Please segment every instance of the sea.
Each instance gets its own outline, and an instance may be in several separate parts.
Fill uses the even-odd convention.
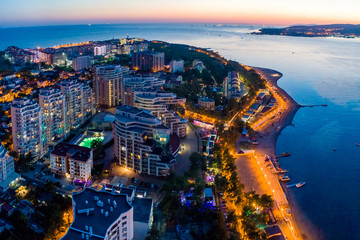
[[[300,104],[313,106],[300,108],[293,120],[293,124],[285,128],[279,136],[277,144],[277,155],[288,151],[292,156],[280,160],[282,167],[288,170],[292,183],[305,181],[306,185],[301,188],[290,188],[290,195],[299,212],[298,217],[312,235],[311,239],[345,240],[350,239],[360,239],[360,149],[357,145],[360,141],[360,39],[328,38],[312,38],[281,36],[250,35],[249,33],[256,30],[259,26],[237,25],[201,24],[109,24],[101,25],[54,26],[17,28],[0,28],[0,51],[9,46],[17,46],[23,48],[48,47],[66,43],[122,38],[129,36],[154,40],[162,40],[174,43],[182,43],[212,49],[229,59],[248,65],[274,69],[284,74],[277,84],[285,90]],[[328,107],[314,106],[327,103]]]

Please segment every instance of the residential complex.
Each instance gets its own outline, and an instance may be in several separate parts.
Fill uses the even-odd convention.
[[[164,68],[165,54],[161,52],[153,52],[147,51],[149,52],[138,52],[133,54],[132,57],[132,64],[134,69],[142,71],[146,71],[155,72],[164,70]]]
[[[176,106],[181,105],[184,109],[186,101],[186,98],[178,98],[175,93],[154,89],[140,89],[133,91],[134,99],[134,106],[148,111],[154,116],[158,117],[162,120],[163,124],[170,128],[172,132],[176,134],[180,137],[186,137],[186,121],[176,114],[175,110]]]
[[[109,107],[114,107],[119,105],[121,100],[120,94],[121,92],[121,84],[123,73],[123,69],[120,65],[114,66],[116,65],[109,65],[107,66],[98,66],[94,67],[93,82],[93,88],[95,97],[95,101],[96,105],[100,106]]]
[[[84,69],[88,69],[91,68],[91,60],[92,60],[91,56],[80,56],[72,59],[72,64],[73,68],[75,71],[79,71]]]
[[[165,83],[165,80],[156,77],[152,74],[139,74],[137,75],[125,75],[121,84],[121,96],[122,104],[125,105],[133,105],[134,98],[133,93],[133,89],[139,89],[158,88],[163,87]]]
[[[170,69],[171,73],[182,72],[184,72],[184,60],[178,60],[172,59],[169,64],[170,65]]]
[[[68,177],[74,180],[82,181],[86,181],[90,179],[92,167],[93,167],[93,151],[91,148],[83,147],[66,143],[60,143],[55,146],[53,151],[50,153],[51,165],[51,171],[57,174]]]
[[[107,46],[105,45],[101,46],[95,46],[94,49],[94,56],[106,55],[107,53]]]
[[[115,156],[120,165],[135,170],[136,172],[159,176],[164,176],[168,174],[171,168],[176,161],[174,157],[165,146],[169,143],[171,130],[162,123],[161,120],[145,111],[137,108],[125,105],[126,106],[121,106],[116,109],[116,117],[113,128],[114,138],[114,148]]]
[[[39,98],[39,104],[43,114],[43,132],[45,137],[45,141],[49,144],[55,144],[64,139],[71,129],[66,128],[66,114],[65,97],[59,89],[50,88],[46,88],[40,89]]]
[[[10,186],[13,183],[21,176],[15,172],[14,167],[14,158],[8,154],[8,152],[2,144],[0,142],[0,192],[6,191]]]
[[[61,91],[65,97],[66,107],[67,115],[66,113],[67,122],[66,128],[70,127],[73,129],[78,127],[85,122],[91,118],[93,111],[93,97],[91,88],[88,82],[82,82],[75,79],[65,79],[60,82],[61,87]]]
[[[42,113],[39,104],[35,100],[31,99],[24,98],[22,99],[14,99],[11,106],[12,135],[13,141],[13,149],[16,153],[24,155],[31,153],[35,160],[39,159],[46,151],[44,144],[43,130],[42,125]]]
[[[90,240],[101,240],[99,239],[108,240],[133,240],[134,236],[134,208],[128,203],[126,195],[94,190],[95,189],[85,188],[82,192],[72,194],[74,220],[66,234],[61,240],[87,239]]]

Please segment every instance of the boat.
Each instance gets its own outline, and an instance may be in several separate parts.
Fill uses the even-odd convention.
[[[285,176],[281,178],[280,181],[285,182],[291,181],[289,180],[291,179],[287,176]]]
[[[284,169],[279,169],[278,172],[281,173],[287,173],[289,171]]]
[[[329,105],[326,104],[322,104],[322,106],[324,106],[325,107]]]
[[[299,182],[301,183],[297,183],[296,186],[298,188],[299,188],[305,185],[307,183],[305,182]]]
[[[288,152],[285,152],[281,154],[283,155],[281,156],[286,157],[292,155]]]

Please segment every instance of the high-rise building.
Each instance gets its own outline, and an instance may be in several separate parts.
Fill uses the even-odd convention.
[[[102,55],[106,55],[107,53],[107,46],[105,45],[101,46],[95,46],[94,49],[94,55],[97,56]]]
[[[169,143],[171,130],[169,128],[162,124],[161,120],[145,111],[137,108],[125,105],[126,106],[121,106],[116,109],[116,118],[113,125],[114,143],[114,148],[115,156],[120,165],[130,168],[137,172],[158,176],[166,176],[170,171],[172,167],[176,162],[174,157],[166,147]]]
[[[73,58],[73,63],[72,61],[73,67],[73,68],[75,71],[79,71],[84,69],[88,69],[91,68],[91,56],[78,56],[80,57]]]
[[[46,139],[45,141],[49,144],[55,145],[57,143],[62,140],[66,137],[70,130],[69,128],[66,128],[67,124],[66,123],[66,114],[65,97],[59,89],[49,88],[40,89],[39,98],[39,104],[42,110],[43,116],[43,132]]]
[[[0,191],[5,191],[9,188],[12,183],[16,182],[20,175],[15,172],[14,167],[14,158],[8,154],[8,152],[2,144],[0,142]]]
[[[184,60],[178,60],[172,59],[169,64],[170,65],[170,69],[171,73],[182,72],[184,72]]]
[[[53,150],[50,154],[51,164],[51,171],[58,174],[68,177],[74,180],[85,181],[89,180],[91,176],[91,172],[93,165],[93,150],[90,148],[70,144],[61,142],[56,145]]]
[[[170,128],[172,132],[176,134],[180,137],[186,137],[186,121],[176,114],[175,107],[180,105],[185,108],[186,98],[178,98],[175,93],[154,89],[137,89],[133,90],[134,100],[134,106],[148,111],[154,116],[158,117],[162,120],[163,124]]]
[[[133,106],[133,92],[132,94],[133,89],[142,89],[155,88],[159,88],[163,87],[165,83],[165,79],[162,79],[158,78],[151,74],[139,74],[137,75],[125,75],[121,83],[121,100],[123,105],[129,105]]]
[[[65,97],[66,109],[67,112],[66,117],[67,121],[66,128],[71,128],[73,129],[78,127],[85,122],[91,118],[93,111],[93,97],[91,88],[88,82],[82,82],[75,79],[65,79],[60,82],[61,87],[61,91]]]
[[[121,95],[121,84],[123,73],[123,68],[119,65],[110,65],[106,66],[98,66],[94,67],[93,82],[93,87],[95,98],[95,102],[97,106],[112,107],[120,105],[121,98],[120,93]]]
[[[138,52],[133,54],[132,57],[132,65],[134,69],[142,71],[146,71],[155,72],[164,70],[164,66],[165,54],[162,52],[153,52],[147,51],[149,52]]]
[[[31,99],[24,98],[22,99],[14,99],[11,106],[11,112],[13,145],[13,149],[16,153],[24,155],[31,153],[35,160],[40,159],[46,151],[42,129],[42,114],[41,109],[39,105],[35,100]]]
[[[127,200],[127,196],[123,194],[119,194],[102,191],[97,191],[90,188],[86,188],[80,192],[72,194],[74,220],[64,237],[60,240],[116,240],[134,240],[134,207],[129,204]],[[144,213],[140,212],[138,213],[141,215]]]

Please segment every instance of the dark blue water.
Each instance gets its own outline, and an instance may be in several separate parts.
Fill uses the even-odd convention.
[[[282,166],[290,171],[292,182],[306,181],[304,188],[291,190],[299,208],[304,215],[303,219],[308,219],[315,227],[323,232],[326,239],[334,240],[345,239],[360,239],[360,193],[359,189],[360,163],[360,147],[355,146],[360,140],[360,39],[297,38],[274,36],[255,36],[246,34],[249,30],[248,26],[229,27],[182,24],[132,24],[128,25],[91,25],[0,29],[0,50],[12,44],[21,47],[46,47],[64,43],[115,38],[125,38],[127,33],[132,37],[139,37],[152,40],[156,39],[212,48],[227,58],[233,59],[245,64],[276,69],[284,74],[278,85],[283,88],[301,104],[328,104],[328,107],[301,108],[293,119],[294,126],[287,127],[278,138],[277,152],[290,152],[292,157],[281,159]]]

